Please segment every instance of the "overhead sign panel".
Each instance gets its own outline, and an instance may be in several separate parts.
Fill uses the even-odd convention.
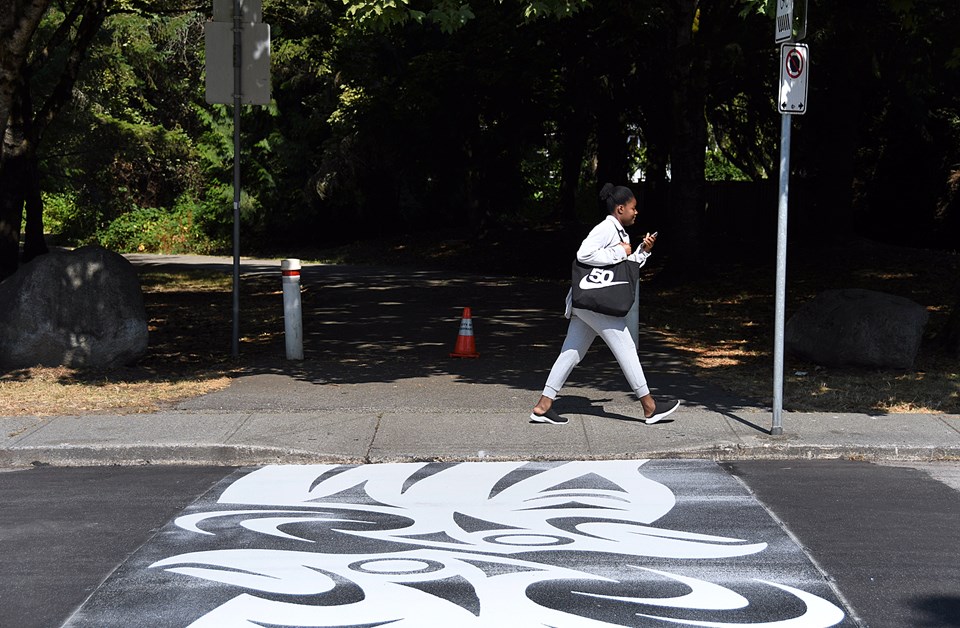
[[[242,104],[269,105],[271,100],[270,53],[270,26],[262,23],[245,24],[241,32],[241,76],[240,87]],[[215,21],[204,23],[206,62],[206,99],[209,104],[234,104],[234,32],[232,23]]]
[[[268,105],[271,99],[270,52],[270,26],[262,23],[262,0],[239,0],[240,14],[240,86],[234,85],[235,25],[234,15],[238,0],[213,0],[213,20],[204,24],[206,63],[206,101],[213,104],[233,104],[236,90],[240,92],[241,104]]]
[[[808,0],[775,0],[777,9],[775,25],[775,43],[802,41],[807,35],[807,24]]]
[[[262,0],[240,0],[242,21],[247,23],[262,22]],[[233,22],[235,6],[236,0],[213,0],[213,21]]]
[[[794,0],[777,0],[777,10],[775,26],[775,42],[778,43],[789,41],[793,36],[793,22]]]

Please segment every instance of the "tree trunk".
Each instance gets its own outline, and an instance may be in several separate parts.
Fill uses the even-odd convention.
[[[818,74],[816,80],[820,86],[815,96],[821,99],[804,115],[800,132],[793,135],[794,163],[805,170],[810,184],[810,193],[805,204],[806,219],[798,223],[793,235],[808,238],[827,238],[843,244],[856,229],[856,209],[854,205],[854,186],[857,175],[858,148],[862,145],[859,135],[860,124],[855,115],[838,115],[838,112],[863,112],[864,84],[849,79],[853,76],[871,76],[874,72],[872,46],[865,41],[864,29],[857,24],[857,12],[865,9],[862,3],[844,3],[835,4],[837,13],[835,41],[843,42],[841,49],[825,53],[838,60],[834,66]],[[803,127],[818,130],[804,133]]]
[[[30,48],[32,38],[43,15],[50,4],[50,0],[0,0],[0,138],[4,137],[17,88],[21,81],[21,76]]]
[[[939,335],[939,339],[943,348],[948,355],[953,358],[960,359],[960,296],[959,294],[957,300],[952,309],[951,314],[944,328]]]
[[[18,267],[21,229],[23,221],[24,202],[26,197],[26,186],[29,145],[24,119],[22,89],[17,93],[10,110],[10,119],[4,136],[2,156],[0,156],[0,280],[14,274]]]
[[[572,112],[562,121],[561,138],[561,177],[559,187],[559,197],[555,217],[565,222],[576,223],[576,195],[581,179],[581,173],[584,155],[589,132],[589,126],[586,120],[576,112]]]
[[[705,205],[705,148],[707,144],[707,128],[705,116],[706,90],[706,51],[697,45],[694,24],[698,4],[696,0],[680,0],[675,3],[676,23],[675,69],[672,76],[671,90],[673,109],[673,134],[671,168],[671,193],[672,213],[677,221],[669,225],[670,231],[664,234],[670,259],[671,273],[684,278],[697,275],[701,270],[702,261],[701,254],[702,236]]]
[[[19,264],[19,253],[21,229],[23,220],[24,196],[24,191],[22,183],[25,177],[24,167],[25,159],[23,155],[12,155],[8,153],[0,163],[0,187],[5,191],[0,196],[0,281],[15,273]]]
[[[628,179],[628,140],[624,125],[622,108],[613,96],[605,97],[598,110],[597,133],[598,156],[597,171],[597,182],[599,187],[608,182],[618,185],[624,185]]]
[[[31,151],[27,158],[25,166],[26,173],[25,182],[25,234],[22,261],[24,263],[49,252],[44,236],[43,219],[43,202],[41,194],[40,177],[37,156],[35,151]]]
[[[28,65],[26,61],[36,23],[30,27],[29,20],[34,17],[38,23],[50,1],[14,2],[9,11],[17,11],[16,15],[2,13],[11,0],[0,0],[0,30],[12,28],[12,34],[22,38],[22,50],[12,51],[12,42],[0,40],[0,111],[5,126],[3,149],[0,155],[0,280],[16,272],[19,262],[19,243],[25,205],[27,212],[27,239],[24,252],[25,260],[47,252],[43,238],[42,201],[37,163],[37,151],[44,129],[70,99],[83,59],[107,15],[107,0],[78,1],[59,28],[51,45],[60,44],[72,32],[74,38],[69,41],[65,63],[60,71],[58,81],[49,97],[36,114],[32,103],[30,83],[34,65],[48,58],[47,49]]]
[[[670,217],[670,189],[668,175],[670,162],[673,116],[673,108],[664,96],[672,92],[665,76],[651,75],[645,82],[647,87],[635,96],[640,103],[642,114],[641,136],[645,151],[646,160],[642,165],[644,173],[643,195],[640,220],[652,231],[672,231],[669,221]],[[669,250],[669,239],[665,239],[661,251]]]
[[[0,0],[0,141],[0,219],[0,280],[14,273],[18,267],[19,243],[23,215],[22,160],[23,155],[19,153],[23,129],[10,130],[11,118],[15,108],[18,92],[24,83],[24,72],[32,37],[51,0]]]
[[[22,187],[18,195],[22,197],[26,216],[24,246],[21,262],[27,262],[40,255],[48,252],[43,235],[43,206],[37,150],[39,135],[34,119],[30,85],[30,75],[29,71],[24,74],[24,87],[20,90],[17,110],[20,114],[18,122],[23,127],[24,146],[16,151],[23,156],[20,170],[23,178],[18,184]]]

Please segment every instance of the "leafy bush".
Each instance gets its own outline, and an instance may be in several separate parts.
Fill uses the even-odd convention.
[[[106,248],[120,252],[135,252],[173,254],[204,254],[212,252],[216,247],[214,242],[208,237],[197,218],[201,208],[190,197],[181,197],[174,208],[170,210],[155,208],[137,208],[114,219],[107,228],[98,235],[98,242]]]
[[[43,192],[42,197],[44,209],[43,218],[45,232],[58,235],[69,235],[71,226],[80,222],[79,212],[75,194],[70,192],[58,193],[49,193]]]
[[[705,179],[708,181],[748,181],[749,179],[739,168],[728,160],[719,149],[707,150],[705,164]]]

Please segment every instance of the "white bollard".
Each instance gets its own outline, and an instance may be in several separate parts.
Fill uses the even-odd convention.
[[[299,259],[286,259],[281,262],[283,297],[286,356],[287,360],[303,360],[303,341],[300,286],[301,263]]]

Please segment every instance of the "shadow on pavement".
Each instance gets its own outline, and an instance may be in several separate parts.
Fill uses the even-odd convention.
[[[242,261],[242,281],[269,281],[264,275],[276,274],[276,289],[269,288],[266,298],[276,300],[276,316],[267,322],[272,339],[254,352],[242,347],[243,377],[274,374],[293,378],[302,383],[341,385],[396,382],[441,376],[459,383],[497,385],[523,392],[532,405],[563,342],[568,322],[562,315],[568,283],[562,281],[460,274],[435,270],[337,265],[305,265],[301,277],[304,361],[287,361],[284,356],[283,315],[279,261]],[[758,406],[754,401],[739,399],[688,374],[678,354],[663,343],[656,332],[644,328],[641,299],[639,354],[653,393],[670,396],[728,415],[744,408]],[[568,386],[591,388],[616,394],[630,393],[623,376],[610,351],[599,339],[568,380]],[[193,268],[231,272],[233,261],[225,258],[168,258],[152,256],[130,256],[135,265],[154,268],[187,264]],[[461,317],[466,306],[471,309],[478,359],[450,358],[457,339]],[[580,407],[584,399],[566,388],[563,404]],[[604,412],[601,408],[589,405],[576,412]],[[244,304],[241,300],[241,335],[245,334]],[[628,421],[634,417],[616,416]]]

